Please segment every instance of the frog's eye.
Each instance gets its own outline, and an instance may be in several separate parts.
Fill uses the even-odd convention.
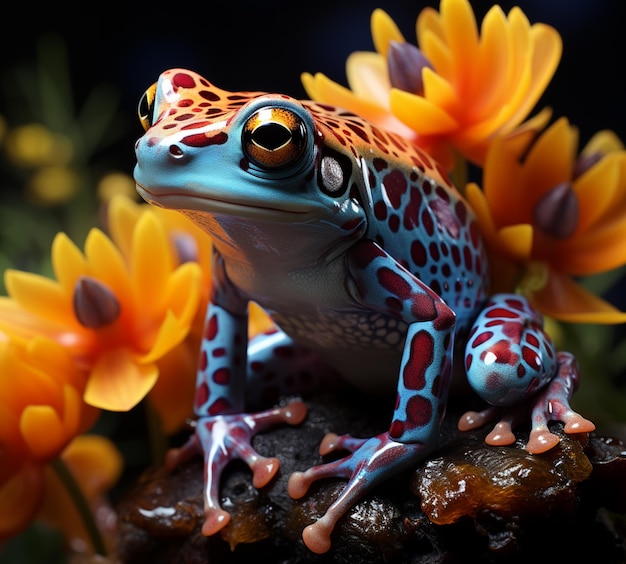
[[[242,136],[242,143],[245,154],[250,161],[260,167],[274,169],[287,166],[298,160],[303,153],[306,146],[306,129],[301,117],[286,108],[278,107],[268,107],[259,110],[252,115],[245,124]]]
[[[138,114],[141,124],[146,131],[152,126],[154,117],[154,104],[156,93],[156,83],[155,83],[145,91],[140,100],[138,106]]]

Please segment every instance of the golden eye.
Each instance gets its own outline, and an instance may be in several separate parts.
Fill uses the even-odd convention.
[[[274,169],[288,166],[298,160],[303,153],[306,145],[306,133],[305,126],[301,118],[295,113],[285,108],[277,107],[269,107],[258,110],[250,117],[244,127],[242,137],[243,150],[250,161],[260,167]]]
[[[138,115],[141,124],[146,131],[152,126],[154,117],[154,104],[156,93],[156,83],[155,83],[147,89],[140,99],[138,106]]]

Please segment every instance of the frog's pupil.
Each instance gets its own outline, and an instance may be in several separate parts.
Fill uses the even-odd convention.
[[[282,125],[277,123],[265,123],[256,128],[252,134],[252,140],[259,146],[269,151],[273,151],[285,145],[291,140],[292,136],[291,131]]]

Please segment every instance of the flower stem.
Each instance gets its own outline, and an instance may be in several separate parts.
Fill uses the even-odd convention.
[[[164,462],[167,451],[167,441],[163,432],[162,423],[157,412],[149,402],[144,402],[149,438],[152,460],[154,464],[161,464]]]
[[[71,498],[80,516],[96,554],[103,556],[107,556],[107,551],[101,534],[97,526],[92,512],[83,493],[78,484],[74,476],[61,458],[57,457],[50,464]]]

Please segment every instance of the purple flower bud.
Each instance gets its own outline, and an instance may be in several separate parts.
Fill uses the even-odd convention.
[[[121,308],[119,302],[111,290],[103,283],[93,278],[82,276],[77,281],[74,289],[73,304],[74,312],[79,322],[85,327],[96,329],[103,327],[112,323],[119,317]]]
[[[579,156],[574,165],[573,180],[577,179],[594,165],[602,159],[604,155],[598,152],[583,156]]]
[[[558,239],[564,239],[572,235],[576,229],[579,219],[579,202],[570,182],[562,182],[547,192],[536,204],[533,213],[533,217],[534,225],[549,234]]]
[[[425,67],[432,68],[431,64],[428,60],[418,48],[410,43],[391,41],[388,50],[387,59],[389,78],[392,87],[411,93],[423,96],[424,88],[422,77],[422,71]]]
[[[172,238],[174,245],[180,264],[183,264],[187,262],[194,262],[198,260],[199,256],[198,244],[194,237],[188,233],[180,231],[173,234]]]

